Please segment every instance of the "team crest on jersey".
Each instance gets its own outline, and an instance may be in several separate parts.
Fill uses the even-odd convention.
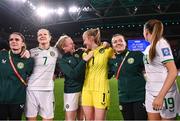
[[[1,63],[5,64],[6,63],[6,59],[2,59],[2,62]]]
[[[24,67],[24,63],[20,62],[17,64],[18,69],[23,69]]]
[[[127,60],[128,64],[133,64],[134,62],[134,58],[130,58]]]
[[[163,56],[170,56],[170,49],[168,48],[162,48],[161,50],[163,54]]]
[[[51,51],[50,54],[53,58],[55,56],[55,52]]]
[[[102,48],[99,50],[99,54],[100,52],[101,54],[105,52],[105,50],[106,49]]]
[[[73,55],[77,58],[81,57],[77,54]]]

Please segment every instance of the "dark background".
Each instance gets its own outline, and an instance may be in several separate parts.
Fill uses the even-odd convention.
[[[0,3],[0,48],[8,48],[7,43],[8,37],[10,33],[16,31],[21,32],[25,36],[27,45],[29,49],[38,45],[36,38],[36,33],[39,28],[45,28],[49,29],[51,33],[53,38],[51,43],[53,46],[58,39],[61,34],[67,34],[73,38],[77,46],[82,46],[82,33],[90,28],[95,28],[99,27],[101,29],[102,41],[110,41],[112,35],[118,33],[125,35],[126,39],[130,39],[143,38],[143,25],[147,20],[152,19],[158,19],[162,21],[164,25],[164,36],[169,42],[172,48],[173,53],[175,57],[176,63],[179,68],[180,64],[180,0],[26,0],[23,2],[16,0],[1,0]],[[36,7],[43,5],[47,6],[50,8],[57,8],[60,6],[65,8],[65,12],[62,16],[54,15],[50,15],[46,18],[41,18],[35,15],[35,11],[32,6],[32,5]],[[72,5],[80,6],[79,12],[74,14],[68,12],[68,8]]]

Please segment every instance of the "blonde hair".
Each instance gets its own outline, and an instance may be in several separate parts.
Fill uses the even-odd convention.
[[[151,45],[149,52],[149,59],[152,61],[154,59],[156,52],[156,45],[157,43],[160,39],[162,36],[164,27],[163,29],[163,25],[161,21],[154,19],[150,19],[152,20],[147,21],[144,26],[144,29],[148,30],[149,33],[152,34],[151,39],[150,37]]]
[[[49,36],[51,36],[51,34],[49,30],[44,28],[42,28],[38,30],[37,34],[38,36],[39,31],[44,30],[48,32]]]
[[[98,46],[101,45],[100,31],[100,29],[98,28],[94,29],[90,29],[84,32],[83,35],[84,36],[89,36],[87,37],[92,36],[94,37],[94,41]]]
[[[64,54],[64,50],[63,49],[65,41],[67,38],[71,38],[67,35],[64,35],[60,36],[60,37],[56,43],[55,46],[60,52],[60,53]]]

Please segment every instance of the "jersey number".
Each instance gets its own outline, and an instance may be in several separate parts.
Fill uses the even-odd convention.
[[[43,57],[44,59],[44,65],[46,65],[47,59],[47,57]]]
[[[171,98],[165,98],[164,100],[165,104],[165,108],[168,109],[169,109],[170,112],[173,112],[174,110],[174,98],[170,97]]]

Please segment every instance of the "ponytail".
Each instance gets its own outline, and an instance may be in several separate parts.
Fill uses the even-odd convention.
[[[100,33],[100,29],[98,28],[94,29],[90,29],[84,32],[83,35],[88,36],[93,36],[94,37],[94,41],[98,46],[101,45],[101,39],[100,35],[101,37]]]
[[[161,21],[157,20],[153,19],[155,20],[150,20],[147,22],[146,23],[144,26],[150,33],[151,34],[152,34],[151,38],[150,39],[152,44],[151,45],[149,52],[149,58],[151,62],[154,58],[156,54],[156,46],[157,42],[161,39],[163,32],[163,25]]]

